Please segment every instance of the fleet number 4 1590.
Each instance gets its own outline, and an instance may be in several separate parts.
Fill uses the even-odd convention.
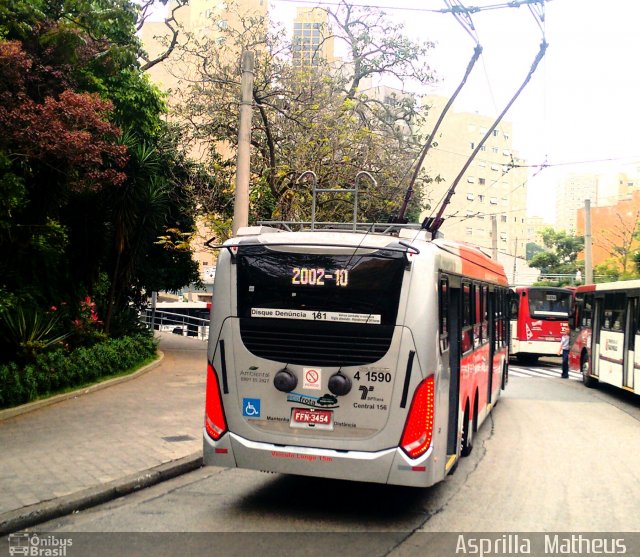
[[[368,371],[362,374],[363,379],[370,382],[391,382],[392,377],[390,372],[374,371]],[[361,374],[359,370],[354,376],[354,380],[361,380]]]

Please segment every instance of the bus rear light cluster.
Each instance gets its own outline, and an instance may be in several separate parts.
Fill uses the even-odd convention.
[[[217,440],[227,431],[227,427],[217,375],[213,366],[209,363],[207,369],[206,393],[205,412],[205,428],[207,433],[212,439]]]
[[[415,392],[405,426],[400,445],[403,451],[411,458],[417,458],[426,452],[431,444],[433,435],[434,415],[434,376],[432,375],[420,383]]]

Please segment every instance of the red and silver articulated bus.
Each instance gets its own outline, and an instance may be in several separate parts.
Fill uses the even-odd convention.
[[[530,286],[516,288],[511,301],[511,346],[510,355],[516,357],[520,363],[525,364],[535,363],[540,356],[557,355],[561,336],[569,332],[568,318],[571,311],[574,288],[540,287]]]
[[[571,319],[571,346],[569,356],[570,370],[582,372],[584,384],[591,387],[603,382],[640,395],[640,280],[607,283],[585,285],[577,288],[575,295],[574,312]]]
[[[281,230],[274,225],[243,228],[220,248],[213,297],[214,308],[209,339],[204,434],[204,464],[303,475],[412,486],[427,486],[440,482],[473,447],[473,435],[488,416],[506,383],[508,370],[508,283],[502,267],[474,247],[432,238],[427,231],[397,225],[393,234],[354,230]]]

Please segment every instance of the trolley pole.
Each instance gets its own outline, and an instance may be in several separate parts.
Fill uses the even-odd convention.
[[[248,225],[250,170],[250,151],[253,90],[254,71],[254,52],[244,51],[242,57],[241,97],[239,121],[237,163],[236,167],[234,213],[232,232],[235,237],[239,228]]]
[[[590,205],[590,199],[585,199],[585,232],[584,241],[585,263],[585,284],[593,284],[592,246],[591,222]]]

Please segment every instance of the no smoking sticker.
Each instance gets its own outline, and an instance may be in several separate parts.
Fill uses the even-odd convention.
[[[321,390],[321,369],[315,368],[303,368],[303,388],[308,389]]]

